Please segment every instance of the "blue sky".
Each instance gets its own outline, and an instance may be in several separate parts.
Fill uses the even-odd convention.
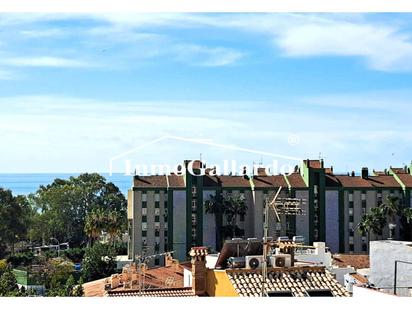
[[[104,15],[36,14],[0,14],[0,134],[3,146],[0,152],[0,172],[60,172],[107,171],[109,161],[113,156],[165,135],[200,139],[301,158],[318,158],[319,154],[338,171],[358,170],[363,166],[379,169],[407,164],[412,160],[411,108],[412,82],[412,20],[410,14],[108,14]],[[212,161],[232,158],[239,155],[208,146],[171,141],[141,151],[134,160],[176,163],[186,158],[199,157]],[[269,162],[270,158],[254,154],[243,154],[240,160]],[[290,136],[299,141],[292,144],[288,142]]]

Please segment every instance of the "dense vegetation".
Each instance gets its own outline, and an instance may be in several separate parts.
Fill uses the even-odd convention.
[[[45,286],[48,296],[79,296],[83,295],[82,282],[92,280],[107,276],[115,272],[115,257],[120,251],[124,254],[124,245],[119,240],[121,235],[126,229],[126,199],[117,187],[99,174],[83,174],[77,177],[72,177],[66,180],[56,179],[49,185],[40,187],[37,192],[28,196],[14,196],[10,190],[0,188],[0,260],[0,296],[26,296],[34,293],[17,287],[16,279],[13,269],[26,270]],[[71,249],[60,252],[53,250],[36,257],[28,247],[62,243],[67,241]],[[107,236],[108,243],[102,244],[97,241],[103,233]],[[75,271],[74,263],[82,263],[82,271]]]

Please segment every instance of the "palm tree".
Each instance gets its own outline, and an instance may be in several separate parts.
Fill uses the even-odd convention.
[[[238,194],[229,194],[224,197],[224,213],[226,216],[228,224],[231,230],[231,235],[232,237],[236,237],[236,227],[237,217],[239,216],[243,216],[246,214],[247,208],[246,202],[244,197]]]
[[[386,224],[386,215],[384,209],[380,207],[376,207],[371,209],[369,213],[363,216],[359,224],[358,223],[358,228],[361,233],[367,233],[368,235],[368,240],[370,240],[370,232],[372,232],[377,235],[381,235],[384,227]]]
[[[210,195],[210,199],[205,201],[204,203],[205,209],[205,213],[214,215],[216,230],[216,249],[219,251],[221,248],[222,237],[221,237],[224,208],[224,201],[223,196],[221,191],[217,191],[215,195]]]
[[[114,242],[115,237],[119,235],[121,230],[121,222],[120,217],[118,212],[114,210],[108,212],[107,216],[107,220],[105,228],[106,229],[108,234],[109,234],[109,238],[111,242]]]
[[[387,196],[386,198],[386,202],[380,206],[384,207],[383,208],[385,213],[389,218],[389,239],[392,239],[394,235],[394,230],[396,226],[396,224],[395,215],[399,214],[400,211],[399,206],[399,198],[395,196]]]
[[[99,208],[95,209],[94,209],[87,214],[85,219],[85,223],[84,230],[87,235],[89,238],[89,246],[92,245],[93,241],[99,237],[103,228],[105,219],[105,216],[103,210]]]

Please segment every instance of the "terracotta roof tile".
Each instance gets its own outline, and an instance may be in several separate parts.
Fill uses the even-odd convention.
[[[281,186],[285,188],[288,186],[283,175],[275,175],[273,176],[254,176],[253,179],[253,183],[256,188],[268,188],[279,187]]]
[[[350,266],[356,269],[368,268],[370,267],[369,256],[367,255],[344,254],[335,254],[337,255],[333,255],[333,257],[332,264],[339,267],[345,267]]]
[[[406,187],[412,188],[412,175],[408,174],[397,174],[397,175],[402,182]]]
[[[166,176],[164,175],[157,175],[155,176],[134,176],[134,187],[140,187],[144,188],[149,187],[156,187],[167,188],[167,183]]]
[[[233,187],[250,188],[250,184],[249,179],[244,177],[245,176],[233,176],[225,175],[217,176],[205,175],[203,178],[203,186],[206,187]]]
[[[400,185],[392,175],[381,175],[379,176],[369,176],[367,179],[372,186],[375,187],[399,187],[400,189]]]
[[[289,268],[283,268],[279,269],[275,268],[268,270],[268,275],[266,281],[266,291],[277,292],[291,292],[293,296],[298,297],[308,296],[307,292],[310,290],[315,290],[328,289],[335,297],[346,296],[350,296],[344,287],[337,282],[330,273],[326,271],[324,267],[291,267]],[[251,270],[228,270],[227,274],[235,290],[240,296],[253,297],[259,297],[261,293],[262,276],[261,271]]]
[[[165,286],[170,286],[174,288],[181,288],[184,286],[183,279],[183,268],[181,267],[176,268],[170,267],[157,267],[155,268],[151,268],[146,271],[145,279],[144,280],[146,288],[165,288]],[[85,296],[89,297],[96,296],[104,296],[105,290],[105,285],[110,282],[110,277],[88,282],[83,285],[84,287]],[[123,283],[118,287],[112,291],[124,291],[125,289]],[[135,274],[133,279],[136,281],[139,275]],[[138,286],[136,284],[132,284],[134,289]],[[121,274],[116,275],[121,279]]]
[[[307,186],[304,181],[302,175],[298,173],[292,173],[288,175],[287,176],[288,182],[289,182],[292,188],[307,188]]]
[[[111,291],[107,291],[107,296],[110,297],[197,297],[190,286],[189,288],[174,288],[154,289],[150,289],[141,291],[137,290],[133,290]]]
[[[174,188],[185,188],[185,185],[184,176],[172,174],[168,176],[169,187]]]

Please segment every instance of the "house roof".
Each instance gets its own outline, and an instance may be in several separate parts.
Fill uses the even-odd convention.
[[[152,176],[134,176],[134,181],[133,183],[134,187],[149,187],[147,188],[154,187],[162,187],[166,188],[167,186],[167,180],[165,175],[154,175]]]
[[[334,254],[333,257],[332,264],[339,267],[345,267],[350,266],[356,269],[369,268],[370,266],[369,256],[367,255],[344,254]]]
[[[271,176],[254,176],[253,179],[254,186],[257,188],[270,188],[283,186],[281,187],[287,187],[288,185],[283,175],[275,175]]]
[[[360,176],[338,175],[335,175],[325,174],[325,181],[326,187],[350,187],[373,188],[396,187],[400,187],[400,185],[393,176],[389,175],[369,176],[367,178],[363,178]]]
[[[372,187],[400,187],[400,185],[392,175],[381,175],[377,176],[370,176],[366,179],[368,180]]]
[[[266,281],[267,292],[291,292],[296,297],[301,297],[308,296],[307,292],[313,290],[328,290],[332,293],[334,297],[349,296],[349,294],[344,287],[337,282],[330,273],[326,271],[324,267],[305,267],[275,268],[268,270],[268,275]],[[236,292],[241,296],[253,297],[254,296],[259,297],[261,292],[262,275],[260,270],[227,270],[228,277]]]
[[[156,288],[158,289],[163,288],[167,285],[166,282],[174,288],[181,288],[184,286],[183,279],[183,268],[179,266],[180,267],[174,268],[172,265],[167,267],[157,267],[146,270],[145,278],[144,280],[146,288]],[[98,296],[104,296],[105,290],[105,285],[110,282],[110,277],[93,281],[83,284],[85,296],[89,297]],[[120,287],[114,289],[113,291],[125,291],[123,285],[118,286]],[[138,275],[136,274],[134,279],[138,281]]]
[[[239,176],[219,175],[214,176],[210,175],[206,175],[204,176],[203,177],[203,186],[206,187],[235,187],[250,188],[250,183],[248,178],[243,176]]]
[[[408,174],[397,174],[397,176],[405,186],[411,188],[412,186],[412,175]]]
[[[366,284],[370,281],[368,279],[361,275],[357,273],[353,273],[349,275],[354,278],[357,282],[359,284]]]
[[[133,290],[111,291],[107,291],[106,294],[109,297],[197,297],[191,287],[186,288],[174,288],[154,289],[150,289],[141,291],[137,290]]]
[[[286,176],[292,188],[307,188],[307,186],[304,181],[303,178],[300,173],[292,173]]]
[[[169,187],[174,188],[185,188],[185,183],[184,176],[173,174],[168,176]]]

